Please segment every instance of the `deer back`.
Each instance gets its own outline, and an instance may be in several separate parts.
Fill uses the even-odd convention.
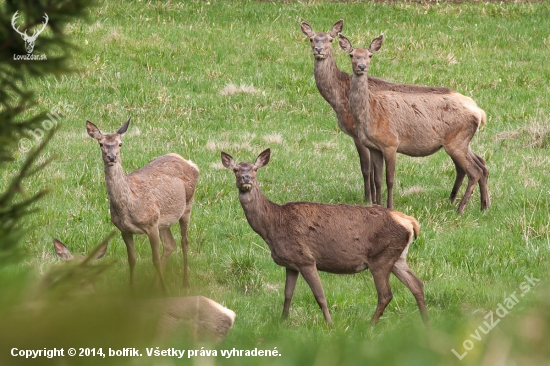
[[[466,98],[458,93],[448,94],[408,94],[392,92],[372,92],[369,99],[368,123],[360,127],[366,128],[366,134],[378,142],[387,141],[398,142],[400,151],[412,156],[425,156],[433,153],[450,142],[462,136],[473,136],[483,119],[484,113],[480,108],[468,102]]]
[[[181,297],[156,300],[149,304],[153,307],[162,309],[157,329],[158,333],[161,338],[166,338],[181,333],[184,335],[190,335],[193,339],[203,341],[220,341],[226,336],[232,327],[236,316],[234,312],[211,299],[201,296],[194,296],[190,297]]]
[[[272,256],[276,263],[283,266],[294,268],[315,262],[319,270],[335,273],[355,273],[366,268],[369,261],[376,256],[385,255],[386,248],[391,246],[393,250],[403,250],[409,242],[414,233],[413,225],[403,225],[402,219],[396,217],[391,210],[378,206],[333,205],[305,202],[291,202],[280,206],[281,211],[277,216],[278,220],[267,236],[266,242],[271,242]]]
[[[145,220],[149,217],[154,220],[154,212],[158,212],[159,227],[169,226],[180,219],[187,204],[191,201],[195,190],[199,172],[197,166],[176,154],[169,154],[157,158],[142,168],[127,175],[126,179],[130,189],[137,199],[140,209],[129,212],[137,222],[143,221],[136,216],[143,214]]]

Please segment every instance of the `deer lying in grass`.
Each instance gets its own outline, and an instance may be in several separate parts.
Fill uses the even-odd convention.
[[[457,170],[457,177],[450,197],[453,202],[464,177],[464,173],[468,175],[468,185],[457,211],[462,214],[476,184],[479,183],[481,195],[481,210],[487,209],[490,205],[487,185],[488,175],[485,160],[472,152],[469,145],[480,124],[485,124],[486,113],[470,98],[454,92],[450,94],[438,94],[422,93],[412,94],[387,91],[371,90],[367,72],[373,54],[382,47],[383,34],[374,39],[368,49],[362,48],[354,48],[346,37],[339,33],[339,43],[342,49],[350,54],[353,72],[349,101],[350,110],[357,124],[359,134],[368,147],[381,152],[373,157],[375,167],[381,167],[383,158],[386,165],[386,181],[388,192],[388,207],[393,208],[393,185],[397,152],[412,156],[429,156],[443,147],[451,157]]]
[[[162,339],[168,339],[180,335],[201,341],[207,340],[220,341],[226,336],[232,327],[236,316],[234,312],[211,299],[201,296],[166,298],[146,301],[139,305],[148,314],[160,314],[157,326],[157,336]],[[81,262],[98,260],[104,256],[108,246],[108,241],[105,241],[91,253],[91,257],[79,255],[75,258],[70,251],[61,241],[54,239],[54,246],[57,256],[67,261],[77,261]],[[89,293],[93,291],[93,287],[86,286],[85,291]]]
[[[105,240],[94,248],[88,256],[80,255],[73,255],[65,245],[57,239],[53,239],[53,243],[56,255],[65,261],[72,264],[69,266],[52,266],[49,270],[43,277],[40,283],[38,294],[43,295],[47,293],[54,294],[58,298],[65,300],[72,299],[88,295],[95,292],[95,287],[94,283],[102,272],[108,269],[114,263],[109,263],[93,264],[98,260],[104,257],[107,250],[109,240],[113,237],[114,232],[111,232]]]
[[[283,316],[288,317],[291,299],[293,295],[298,275],[302,275],[310,287],[328,323],[332,323],[319,275],[318,270],[339,274],[351,274],[360,272],[368,268],[372,273],[378,296],[378,305],[370,323],[375,324],[392,298],[389,278],[391,272],[410,289],[416,299],[424,324],[429,325],[422,281],[416,277],[407,265],[406,258],[409,246],[419,232],[419,224],[414,218],[392,210],[377,206],[334,205],[306,202],[291,202],[281,205],[269,201],[261,192],[256,177],[257,170],[266,165],[271,157],[269,148],[259,155],[254,163],[244,162],[237,164],[233,158],[225,152],[221,152],[221,159],[224,166],[234,171],[241,204],[248,222],[254,231],[260,235],[270,248],[272,257],[275,263],[286,268],[285,298]]]
[[[129,120],[114,134],[104,134],[90,121],[85,122],[88,134],[99,142],[104,164],[105,178],[110,205],[111,220],[121,232],[127,249],[130,272],[130,286],[134,284],[134,269],[136,260],[134,249],[133,234],[147,234],[152,250],[152,259],[164,292],[167,293],[163,272],[168,260],[176,245],[169,227],[179,221],[182,238],[181,242],[184,261],[184,286],[189,287],[187,258],[188,246],[188,229],[193,199],[199,173],[198,167],[193,163],[184,159],[180,155],[172,153],[157,158],[142,168],[125,176],[122,166],[120,154],[122,138],[129,125]],[[162,259],[159,254],[160,240],[163,246]]]
[[[56,255],[60,258],[66,261],[76,260],[83,261],[88,258],[93,261],[99,260],[99,259],[103,258],[106,253],[108,246],[108,241],[105,241],[96,251],[95,249],[92,257],[81,255],[79,255],[75,258],[68,248],[60,241],[54,238],[53,242]],[[95,253],[97,250],[97,254]]]
[[[332,42],[343,29],[343,20],[339,20],[333,26],[330,32],[315,32],[307,22],[301,22],[301,30],[309,38],[314,58],[314,76],[319,92],[335,111],[340,129],[353,139],[359,155],[362,174],[364,179],[365,199],[368,204],[372,201],[381,205],[381,198],[382,166],[377,170],[373,168],[371,161],[371,154],[380,154],[376,150],[372,151],[360,140],[355,121],[349,109],[349,95],[351,83],[351,76],[337,68],[333,52]],[[407,84],[392,83],[368,75],[369,89],[380,91],[386,90],[407,93],[418,93],[449,94],[454,93],[450,89]],[[457,166],[457,181],[459,174]]]

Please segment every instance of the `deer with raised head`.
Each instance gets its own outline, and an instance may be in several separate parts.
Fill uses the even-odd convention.
[[[111,219],[115,226],[120,230],[127,249],[130,272],[130,286],[134,285],[134,276],[135,258],[133,234],[147,234],[151,246],[153,263],[164,292],[167,293],[163,272],[168,260],[176,245],[170,229],[174,223],[179,222],[182,237],[181,241],[184,263],[184,286],[189,287],[188,272],[188,228],[193,200],[199,173],[197,165],[174,153],[158,157],[140,169],[126,175],[123,170],[120,152],[122,145],[122,138],[129,126],[129,120],[114,134],[104,134],[90,121],[86,122],[87,133],[99,143],[104,164],[105,180],[109,198]],[[161,259],[159,252],[161,240],[163,248]]]
[[[351,76],[338,68],[334,56],[332,42],[343,29],[343,20],[341,19],[333,25],[329,32],[315,32],[307,22],[301,22],[301,30],[309,38],[314,58],[314,76],[319,92],[335,111],[340,129],[352,138],[359,155],[362,174],[364,179],[365,199],[367,203],[373,203],[381,204],[382,165],[377,171],[371,162],[371,154],[379,153],[371,150],[360,140],[355,121],[349,109],[349,95],[351,83]],[[419,85],[392,83],[379,78],[368,76],[369,85],[372,90],[388,90],[405,93],[418,93],[451,94],[451,90],[447,88],[431,87]],[[459,173],[457,169],[457,181]]]
[[[32,53],[34,48],[36,39],[41,32],[43,32],[48,22],[49,18],[47,14],[44,15],[45,21],[42,25],[41,29],[37,31],[34,31],[32,36],[29,36],[26,34],[27,30],[23,32],[20,31],[18,26],[15,24],[18,17],[18,11],[16,11],[12,18],[11,24],[13,28],[17,33],[21,35],[25,43],[25,47],[28,54]]]
[[[213,300],[202,296],[193,296],[189,297],[175,297],[143,301],[138,304],[146,314],[160,314],[157,325],[157,336],[161,339],[167,339],[179,335],[199,341],[221,341],[229,332],[233,325],[236,316],[235,312],[227,308]],[[74,256],[71,252],[61,241],[54,239],[54,247],[57,256],[66,261],[75,261],[84,263],[100,259],[104,256],[108,246],[107,240],[100,244],[89,256],[81,255]],[[74,290],[83,290],[88,295],[95,290],[89,282],[85,281],[81,283],[83,288]]]
[[[382,167],[382,158],[386,166],[386,182],[388,193],[387,207],[393,208],[393,186],[397,152],[411,156],[421,157],[431,155],[443,147],[455,164],[457,175],[451,196],[453,203],[465,174],[468,175],[468,184],[463,197],[458,207],[458,212],[462,214],[476,184],[480,185],[481,209],[485,211],[490,205],[487,184],[489,173],[484,159],[472,152],[469,145],[480,124],[486,124],[486,113],[470,98],[455,92],[448,94],[418,93],[402,93],[390,91],[372,90],[367,75],[372,56],[382,47],[383,34],[374,39],[368,48],[354,48],[346,37],[339,33],[339,46],[350,55],[353,73],[349,101],[350,110],[356,122],[361,141],[373,150],[381,152],[373,155],[373,162],[376,167]]]
[[[271,252],[271,256],[275,263],[286,268],[285,300],[283,310],[283,316],[288,318],[291,301],[299,274],[304,277],[324,315],[326,322],[332,323],[318,271],[322,271],[339,274],[352,274],[370,268],[378,295],[378,305],[370,323],[375,324],[392,298],[389,279],[391,272],[413,293],[425,324],[429,326],[422,281],[415,276],[408,266],[406,258],[410,244],[419,233],[419,224],[413,217],[379,206],[336,205],[306,202],[291,202],[281,205],[271,202],[261,192],[256,176],[258,170],[269,163],[271,149],[267,149],[258,156],[254,163],[246,162],[237,163],[228,153],[221,152],[222,164],[235,173],[240,202],[248,222],[252,229],[263,238]]]

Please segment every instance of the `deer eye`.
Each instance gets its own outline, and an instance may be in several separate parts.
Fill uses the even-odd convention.
[[[373,57],[372,53],[370,56],[369,54],[369,58],[372,58]]]
[[[238,171],[237,167],[236,169],[235,167],[233,170],[234,173],[237,173]]]
[[[119,143],[119,147],[123,146],[122,145],[122,143]]]
[[[313,42],[313,40],[314,39],[310,38],[310,42]]]
[[[105,146],[101,143],[99,143],[100,147],[101,147]]]
[[[333,41],[333,39],[330,39],[331,44]]]

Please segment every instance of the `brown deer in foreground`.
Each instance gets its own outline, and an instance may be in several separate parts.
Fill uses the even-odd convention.
[[[464,177],[464,173],[468,175],[468,185],[457,211],[462,214],[476,184],[480,184],[481,210],[487,209],[490,205],[487,186],[488,176],[485,160],[471,151],[470,143],[480,124],[485,124],[486,114],[472,99],[458,93],[444,94],[421,93],[415,94],[401,93],[389,91],[371,90],[367,76],[367,72],[373,54],[382,47],[383,34],[374,39],[368,49],[362,48],[354,48],[346,37],[339,33],[339,43],[342,49],[350,54],[353,72],[349,102],[350,110],[357,124],[359,136],[368,147],[381,152],[373,157],[373,162],[378,169],[382,164],[382,156],[386,165],[386,181],[388,192],[388,207],[393,208],[393,186],[397,152],[412,156],[429,156],[443,147],[452,159],[457,170],[457,176],[451,196],[453,202]]]
[[[184,286],[189,287],[187,258],[188,246],[188,229],[193,199],[199,173],[198,167],[192,162],[186,160],[178,154],[171,153],[157,158],[142,168],[127,175],[123,171],[120,153],[123,135],[128,130],[129,120],[114,134],[104,134],[90,121],[85,122],[88,134],[99,142],[104,164],[105,179],[109,198],[111,219],[115,226],[120,230],[127,249],[130,272],[130,286],[134,285],[134,269],[136,260],[134,249],[133,234],[147,234],[152,250],[152,259],[164,292],[167,293],[163,272],[168,260],[176,245],[169,227],[179,221],[182,238],[181,242],[184,261]],[[159,253],[160,240],[163,246],[162,260]]]
[[[157,329],[157,336],[162,339],[167,339],[178,335],[202,341],[206,340],[221,341],[228,333],[232,327],[236,316],[234,312],[211,299],[201,296],[167,298],[144,301],[139,304],[147,314],[159,314]],[[55,254],[64,260],[85,262],[90,260],[94,261],[100,259],[104,256],[108,246],[108,241],[105,241],[91,253],[92,257],[80,255],[74,257],[70,251],[61,241],[54,239]],[[87,295],[94,290],[90,283],[84,283]]]
[[[237,187],[239,191],[239,198],[248,222],[254,231],[262,237],[271,250],[271,255],[275,263],[286,268],[285,298],[283,316],[288,317],[290,305],[299,273],[303,276],[310,287],[328,323],[332,323],[319,275],[317,270],[339,274],[351,274],[360,272],[368,268],[372,273],[378,296],[378,305],[370,323],[375,324],[392,298],[389,278],[391,272],[410,289],[416,299],[424,324],[429,325],[422,281],[415,276],[408,266],[406,259],[409,246],[419,232],[419,224],[414,218],[392,210],[378,206],[334,205],[306,202],[291,202],[281,205],[269,201],[261,192],[256,178],[257,170],[268,164],[271,150],[267,149],[259,155],[254,163],[244,162],[237,164],[233,158],[225,152],[221,152],[221,159],[224,166],[235,173]]]
[[[337,67],[333,52],[332,42],[343,29],[343,20],[339,20],[333,26],[330,32],[315,32],[307,22],[301,22],[301,30],[309,38],[314,58],[314,76],[319,92],[335,111],[340,129],[353,139],[359,155],[362,174],[364,179],[365,199],[367,203],[374,202],[381,205],[382,164],[378,170],[374,169],[371,159],[371,154],[380,154],[377,150],[373,151],[360,140],[355,121],[349,109],[349,95],[352,77]],[[451,89],[416,85],[391,83],[379,78],[368,76],[370,90],[386,90],[407,93],[418,93],[449,94],[454,93]],[[450,200],[457,196],[454,189]],[[457,165],[457,182],[460,174]],[[461,186],[457,184],[456,191]]]

